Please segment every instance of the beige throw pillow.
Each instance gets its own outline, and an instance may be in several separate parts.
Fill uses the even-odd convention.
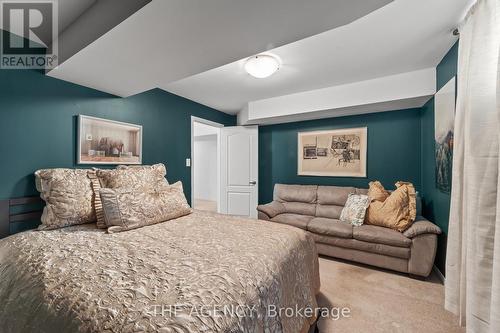
[[[120,188],[132,190],[139,192],[142,191],[148,191],[152,188],[155,188],[159,184],[168,185],[168,181],[165,179],[166,173],[166,168],[164,164],[159,163],[151,166],[127,166],[121,165],[114,169],[96,169],[88,171],[88,176],[91,180],[95,195],[95,199],[94,203],[96,214],[98,228],[107,228],[106,224],[99,190],[103,188],[119,189]]]
[[[380,226],[386,227],[403,232],[411,226],[415,219],[416,215],[416,194],[413,184],[405,182],[396,182],[396,190],[391,193],[386,191],[380,182],[376,181],[370,183],[368,194],[370,200],[370,204],[366,212],[365,223]]]
[[[164,164],[160,163],[149,166],[146,165],[142,166],[125,166],[121,165],[114,169],[97,169],[96,173],[102,188],[111,188],[115,189],[124,187],[136,189],[147,189],[155,186],[160,182],[168,184],[167,180],[165,179],[166,173],[166,168]]]
[[[349,194],[347,201],[344,207],[341,212],[340,221],[344,222],[349,223],[355,226],[360,226],[363,224],[366,212],[367,209],[370,203],[370,199],[367,195],[355,194]]]
[[[192,211],[186,200],[183,190],[181,181],[172,185],[160,184],[146,190],[136,190],[128,188],[124,188],[112,189],[104,188],[100,190],[100,194],[106,223],[109,233],[114,233],[138,228],[166,221],[190,214]]]
[[[49,230],[78,224],[91,223],[96,221],[96,213],[93,207],[93,198],[94,194],[90,180],[87,176],[87,170],[83,169],[67,169],[60,168],[56,169],[46,169],[35,171],[36,188],[41,194],[41,198],[46,202],[41,219],[42,224],[39,226],[39,230]]]

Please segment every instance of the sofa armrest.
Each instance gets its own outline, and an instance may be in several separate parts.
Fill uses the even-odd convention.
[[[413,224],[403,233],[405,237],[410,238],[414,238],[417,236],[424,234],[437,234],[435,235],[441,234],[441,230],[438,226],[421,216],[418,216]]]
[[[437,249],[437,234],[433,233],[424,233],[426,234],[421,234],[413,238],[410,250],[410,257],[408,263],[408,273],[420,276],[425,277],[429,276],[433,266]]]
[[[284,213],[286,211],[284,205],[281,203],[277,201],[271,201],[273,202],[263,205],[258,205],[257,209],[259,213],[263,213],[269,217],[269,218],[273,218],[277,215]]]
[[[260,211],[258,211],[258,217],[257,215],[258,220],[263,220],[270,221],[271,219],[268,215]]]

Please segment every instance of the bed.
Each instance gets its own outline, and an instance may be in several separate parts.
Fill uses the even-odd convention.
[[[298,310],[317,307],[315,296],[319,289],[318,257],[313,239],[300,229],[248,219],[196,211],[189,215],[165,222],[121,233],[109,234],[92,224],[88,224],[47,231],[28,230],[0,239],[0,326],[3,332],[258,332],[308,332],[317,318],[300,313],[280,312],[286,308]],[[13,206],[32,203],[38,199],[22,199],[0,201],[0,236],[6,236],[12,224],[39,216],[37,212],[12,214]]]

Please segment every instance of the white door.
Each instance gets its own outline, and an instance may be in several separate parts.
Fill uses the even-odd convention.
[[[220,173],[221,184],[220,189],[220,212],[224,214],[229,214],[257,218],[257,213],[256,209],[258,202],[258,130],[257,126],[237,126],[235,127],[224,127],[220,129]]]

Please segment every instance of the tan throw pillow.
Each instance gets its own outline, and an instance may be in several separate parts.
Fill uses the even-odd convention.
[[[60,168],[56,169],[46,169],[35,171],[36,186],[37,190],[41,193],[41,197],[46,203],[41,219],[42,224],[39,227],[40,230],[49,230],[78,224],[91,223],[96,221],[96,214],[93,205],[93,191],[90,179],[87,176],[87,170],[83,169],[67,169]]]
[[[114,233],[138,228],[166,221],[190,214],[192,211],[186,200],[183,190],[181,181],[172,185],[162,184],[144,191],[124,188],[112,189],[104,188],[100,190],[100,194],[106,223],[109,233]]]
[[[366,213],[365,223],[389,228],[403,232],[411,226],[415,219],[416,215],[416,194],[413,184],[405,182],[400,182],[396,183],[396,190],[389,194],[383,187],[379,181],[369,183],[370,187],[368,193],[371,201]]]
[[[139,191],[147,191],[155,187],[159,184],[169,185],[165,178],[166,174],[166,168],[164,164],[159,163],[151,166],[127,166],[121,165],[114,169],[99,169],[89,170],[88,176],[91,180],[95,195],[95,199],[94,203],[97,219],[97,224],[98,228],[106,228],[102,206],[101,198],[98,191],[102,188],[109,188],[113,189],[124,188]]]

